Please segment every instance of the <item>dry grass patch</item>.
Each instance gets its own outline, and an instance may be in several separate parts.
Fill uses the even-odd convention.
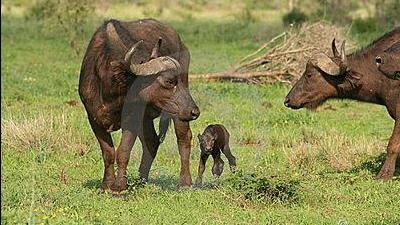
[[[309,170],[313,170],[321,163],[329,167],[340,171],[347,170],[356,166],[369,157],[377,155],[385,149],[383,143],[376,140],[371,140],[370,138],[362,137],[355,139],[351,139],[336,132],[332,132],[327,135],[312,135],[306,136],[299,142],[293,146],[294,147],[285,151],[290,164],[294,167]]]
[[[52,150],[65,149],[76,149],[77,153],[82,155],[82,153],[87,147],[81,137],[76,134],[71,126],[72,122],[66,115],[41,114],[31,118],[25,118],[21,120],[17,120],[11,117],[8,119],[3,119],[1,122],[1,128],[2,136],[1,134],[2,147],[6,150],[15,150],[19,151],[24,150],[40,149],[44,148]]]

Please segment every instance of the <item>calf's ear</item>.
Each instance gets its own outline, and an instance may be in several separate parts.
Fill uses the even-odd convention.
[[[201,135],[199,134],[197,136],[200,143],[201,137]]]

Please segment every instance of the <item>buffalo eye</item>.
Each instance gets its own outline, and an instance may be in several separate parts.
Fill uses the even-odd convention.
[[[375,60],[377,62],[375,63],[382,64],[383,64],[383,61],[381,57],[379,56],[377,56]]]
[[[165,81],[168,87],[174,87],[176,85],[176,81],[171,79],[168,79]]]

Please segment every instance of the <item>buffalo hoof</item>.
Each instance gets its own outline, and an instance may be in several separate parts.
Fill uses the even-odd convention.
[[[394,170],[389,170],[382,168],[378,175],[376,177],[377,180],[386,181],[391,180],[393,176],[394,172]]]
[[[231,167],[230,165],[230,169],[232,173],[236,173],[237,169],[236,165],[232,165]]]
[[[116,195],[123,194],[127,192],[128,186],[127,179],[125,178],[121,179],[117,179],[113,184],[111,187],[111,192]]]
[[[111,188],[114,182],[114,180],[107,180],[103,181],[99,189],[100,194],[101,193],[104,193],[110,191]]]
[[[192,182],[190,176],[184,176],[180,178],[179,185],[180,188],[186,188],[191,186],[192,184]]]

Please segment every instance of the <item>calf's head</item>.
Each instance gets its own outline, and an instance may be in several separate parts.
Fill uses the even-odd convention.
[[[203,135],[198,134],[198,138],[200,146],[201,149],[207,153],[211,153],[212,149],[213,150],[215,139],[215,137],[211,134],[207,132],[206,132],[202,134]]]
[[[149,61],[138,64],[131,60],[132,56],[141,44],[143,41],[138,42],[127,52],[123,63],[125,67],[125,69],[135,76],[135,80],[133,84],[136,97],[152,105],[162,111],[164,111],[184,121],[194,120],[197,119],[200,113],[199,109],[191,96],[187,87],[183,83],[181,79],[181,67],[178,61],[171,57],[167,56],[163,56],[159,57],[157,52],[161,43],[161,38],[154,48]]]
[[[394,79],[400,79],[400,42],[397,42],[392,46],[381,54],[380,54],[375,58],[376,64],[379,70],[388,77]]]
[[[297,109],[305,107],[309,109],[314,109],[316,108],[328,99],[337,97],[345,90],[347,91],[354,88],[352,82],[349,82],[347,68],[347,60],[345,52],[345,41],[343,41],[340,54],[336,47],[334,38],[332,45],[333,57],[329,57],[323,53],[313,55],[306,65],[306,69],[302,76],[294,85],[285,99],[284,105],[293,109]]]

